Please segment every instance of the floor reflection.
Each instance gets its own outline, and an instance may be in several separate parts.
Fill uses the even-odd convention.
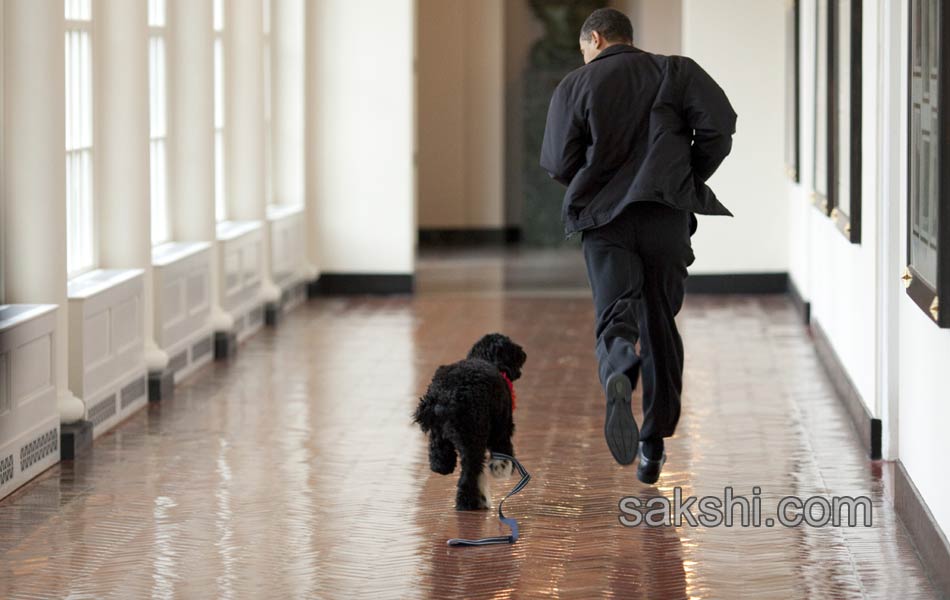
[[[66,597],[523,598],[935,597],[889,499],[890,465],[868,462],[790,304],[783,297],[688,297],[680,321],[686,344],[687,368],[681,428],[668,445],[669,461],[657,487],[639,485],[632,469],[614,464],[603,442],[602,402],[593,364],[592,311],[579,255],[560,253],[481,253],[423,257],[416,297],[321,299],[292,312],[276,332],[265,331],[248,341],[232,364],[210,366],[178,389],[174,400],[142,411],[101,441],[84,461],[58,466],[0,504],[0,598]],[[495,329],[505,332],[526,348],[529,357],[518,390],[516,454],[533,476],[530,485],[506,504],[506,513],[520,521],[522,539],[513,546],[449,548],[448,538],[494,536],[502,531],[494,512],[459,513],[453,509],[455,476],[442,477],[428,472],[423,436],[408,418],[436,367],[462,358],[475,338]],[[761,486],[764,506],[785,495],[867,495],[874,504],[874,526],[869,528],[622,527],[618,503],[626,495],[671,497],[678,485],[686,495],[721,495],[726,485],[745,495]],[[494,483],[495,502],[516,481]]]

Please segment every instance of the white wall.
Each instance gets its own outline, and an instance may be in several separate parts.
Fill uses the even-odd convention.
[[[419,71],[418,75],[419,203],[418,219],[421,227],[436,228],[496,228],[504,226],[505,104],[504,84],[505,54],[504,0],[418,0],[418,19]]]
[[[950,419],[950,405],[942,375],[950,363],[950,330],[938,328],[903,291],[895,265],[906,265],[907,182],[906,165],[906,58],[895,61],[882,53],[884,33],[879,24],[880,3],[864,2],[863,111],[862,244],[852,246],[825,216],[809,204],[812,189],[811,158],[814,32],[807,26],[814,22],[814,4],[802,4],[802,185],[788,184],[790,276],[812,306],[813,318],[821,325],[870,412],[884,420],[885,458],[900,458],[943,531],[950,531],[950,486],[943,457],[950,453],[950,439],[944,431]],[[903,53],[907,47],[907,1],[888,6],[883,20],[899,21],[900,39],[895,41]],[[897,80],[900,109],[885,115],[885,99],[894,98],[879,91]],[[886,373],[889,357],[897,362],[896,385]],[[887,291],[899,290],[896,310],[890,310]],[[881,214],[890,214],[896,198],[898,218],[879,221]],[[885,183],[897,179],[896,191],[883,192]],[[880,149],[895,140],[899,151]],[[900,240],[898,244],[885,244],[886,235]],[[887,343],[894,329],[898,330],[896,343]]]
[[[790,276],[798,289],[811,304],[813,318],[825,332],[868,409],[874,416],[880,416],[880,408],[876,403],[876,329],[878,325],[876,243],[878,189],[876,164],[877,156],[878,14],[876,2],[864,3],[863,16],[863,41],[862,182],[862,242],[853,245],[837,228],[830,218],[811,204],[810,198],[814,188],[812,166],[813,160],[815,3],[802,3],[801,106],[801,184],[787,183]]]
[[[653,53],[668,55],[682,55],[683,0],[614,0],[611,4],[630,18],[634,29],[634,45]]]
[[[277,204],[303,205],[305,192],[305,164],[304,159],[305,129],[302,125],[305,121],[306,108],[305,95],[305,0],[272,0],[272,105],[273,183],[274,199]]]
[[[732,153],[709,183],[722,201],[736,217],[702,217],[693,244],[697,259],[690,269],[691,273],[785,272],[788,268],[787,192],[784,185],[784,158],[782,107],[784,103],[783,63],[784,59],[784,2],[777,0],[683,0],[683,54],[692,57],[723,87],[739,116]]]
[[[308,3],[308,77],[312,78],[308,100],[311,122],[308,126],[309,171],[308,202],[316,202],[313,213],[318,240],[321,271],[341,273],[412,273],[414,266],[415,228],[415,91],[414,74],[415,12],[413,0],[326,0]]]
[[[945,431],[950,420],[950,396],[946,384],[946,375],[950,360],[950,329],[941,329],[901,290],[898,303],[899,323],[899,388],[898,415],[899,457],[943,531],[950,535],[950,480],[947,476],[946,456],[950,453],[950,438]],[[897,166],[899,172],[901,205],[899,225],[900,245],[900,265],[907,265],[906,247],[907,207],[907,161],[901,159]],[[907,148],[907,93],[901,93],[900,148]],[[900,2],[902,25],[901,48],[908,48],[907,1]],[[906,63],[904,59],[900,63],[902,92],[907,89]],[[886,285],[899,285],[896,272]],[[940,243],[948,243],[946,236]]]
[[[904,294],[900,308],[900,389],[899,416],[900,458],[944,532],[950,532],[950,481],[947,477],[946,457],[950,451],[950,437],[945,432],[950,419],[950,405],[946,383],[947,368],[950,363],[950,330],[939,328]]]

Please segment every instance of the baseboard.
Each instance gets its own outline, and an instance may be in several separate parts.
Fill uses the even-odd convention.
[[[879,460],[882,456],[882,420],[873,417],[867,408],[826,334],[816,319],[812,319],[809,328],[819,359],[832,382],[839,398],[844,405],[851,418],[853,424],[871,460]]]
[[[419,230],[418,242],[420,246],[433,247],[491,246],[513,244],[520,242],[522,238],[521,228],[517,227],[502,227],[498,228],[468,228],[446,229],[424,228]]]
[[[788,294],[805,325],[809,325],[811,318],[811,305],[809,301],[805,300],[795,284],[793,279],[789,276],[788,281]]]
[[[366,274],[344,273],[323,273],[315,283],[311,284],[313,288],[310,292],[316,295],[351,295],[372,294],[377,295],[400,294],[411,294],[414,289],[414,276],[410,274]]]
[[[219,361],[224,361],[229,360],[237,354],[238,344],[237,334],[232,331],[219,331],[214,333],[213,343],[214,345],[214,360]]]
[[[155,403],[171,399],[174,397],[175,379],[175,372],[171,369],[167,368],[162,371],[150,372],[148,375],[148,401]]]
[[[902,462],[898,459],[895,463],[894,502],[895,510],[910,534],[918,554],[931,580],[942,597],[950,598],[950,543],[935,520],[929,508],[907,472]]]
[[[73,460],[83,454],[92,446],[94,426],[92,422],[87,420],[80,420],[73,423],[60,425],[60,451],[62,460]]]
[[[264,305],[264,322],[266,327],[277,327],[283,315],[283,303],[279,301],[277,302],[269,302]]]
[[[789,286],[788,274],[784,272],[766,272],[760,273],[697,274],[688,276],[686,280],[686,292],[694,294],[780,294],[787,293]]]

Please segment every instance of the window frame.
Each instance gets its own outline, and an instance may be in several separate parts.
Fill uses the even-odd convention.
[[[213,196],[215,208],[215,223],[221,223],[229,220],[230,214],[227,192],[227,128],[229,111],[227,105],[227,25],[228,13],[226,0],[212,0],[213,19],[212,23],[213,43],[213,104],[214,153],[213,170],[214,183]],[[220,66],[218,63],[220,55]],[[221,114],[218,113],[219,106]]]
[[[828,0],[828,62],[827,109],[828,119],[827,184],[828,200],[826,211],[838,229],[851,243],[859,244],[861,240],[862,190],[862,127],[863,99],[862,95],[863,35],[863,0],[851,0],[849,57],[839,56],[838,35],[840,22],[839,6],[840,0]],[[841,86],[848,86],[851,109],[847,113],[849,120],[849,140],[840,139],[840,127],[839,94]],[[844,178],[848,179],[849,214],[840,209],[839,181]],[[844,82],[838,75],[840,66],[845,59],[849,65],[849,78]],[[840,163],[843,144],[848,144],[848,156],[850,164],[843,168]]]
[[[264,88],[263,93],[263,106],[264,150],[263,157],[265,206],[276,206],[280,204],[275,196],[274,175],[274,159],[273,108],[274,87],[273,56],[274,52],[273,41],[273,2],[269,0],[261,0],[262,22],[262,76]]]
[[[150,75],[149,81],[149,157],[150,220],[152,224],[150,232],[151,246],[157,246],[173,240],[173,230],[169,190],[170,176],[169,172],[170,160],[169,154],[171,146],[169,140],[170,129],[169,88],[169,52],[168,48],[169,16],[168,0],[157,0],[162,2],[162,25],[151,24],[151,14],[149,14],[148,37]],[[152,88],[151,72],[152,64],[152,42],[157,38],[161,39],[164,82],[162,82],[163,94],[162,104],[164,108],[162,118],[164,129],[163,135],[157,137],[152,128],[152,104],[155,92]],[[164,170],[162,186],[164,190],[163,207],[165,220],[164,235],[156,238],[154,229],[155,215],[153,194],[156,186],[152,153],[154,144],[161,140],[164,153]],[[151,0],[146,0],[149,4],[148,12],[151,12]]]
[[[785,117],[786,125],[785,158],[786,174],[790,180],[796,183],[801,183],[801,102],[800,98],[801,90],[801,9],[800,0],[787,0],[786,11],[786,86]]]
[[[936,247],[936,282],[932,287],[915,268],[912,262],[913,203],[912,190],[914,167],[913,122],[913,87],[914,5],[919,4],[920,0],[912,0],[907,3],[909,32],[906,61],[907,69],[907,99],[906,196],[906,250],[905,269],[902,278],[909,298],[940,328],[950,328],[950,310],[941,310],[940,300],[946,303],[950,297],[950,247],[947,222],[950,217],[950,152],[944,151],[937,155],[938,168],[936,200],[937,240],[942,242]],[[938,62],[937,91],[939,102],[937,109],[937,140],[950,139],[950,113],[947,102],[950,98],[950,33],[950,8],[938,1],[938,35],[937,58]]]
[[[825,0],[824,11],[822,11],[822,0],[814,0],[814,32],[812,60],[812,127],[810,143],[812,148],[810,169],[812,190],[810,196],[810,200],[813,206],[826,215],[830,212],[828,196],[828,165],[829,137],[830,127],[828,109],[830,74],[828,70],[829,65],[830,48],[828,48],[830,23],[828,21],[831,0]],[[826,46],[824,60],[822,62],[820,49],[823,42]],[[824,116],[824,128],[819,127],[819,116]],[[826,171],[819,177],[819,166],[823,166]],[[824,85],[824,95],[819,94],[819,85]],[[824,152],[823,160],[819,160],[819,149]],[[819,190],[819,184],[823,184],[825,188],[824,192]],[[824,17],[824,30],[820,27]],[[820,134],[824,135],[824,139],[819,140]]]
[[[88,6],[89,19],[69,18],[67,4],[74,3],[77,9],[83,1],[63,0],[63,30],[66,60],[64,71],[65,95],[64,93],[66,138],[64,145],[64,159],[66,163],[66,189],[65,206],[67,213],[66,249],[67,255],[67,279],[75,278],[98,268],[99,258],[96,188],[96,155],[95,151],[96,129],[96,106],[95,73],[96,69],[95,2],[90,0]],[[80,218],[88,221],[85,225],[88,229],[84,234],[88,235],[88,260],[74,268],[69,269],[70,257],[74,254],[70,241],[71,232],[69,215],[73,208],[70,198],[70,161],[73,156],[82,157],[84,153],[88,158],[87,168],[89,201],[88,215],[84,215]],[[85,33],[88,37],[88,65],[81,65],[81,59],[77,59],[77,66],[88,75],[89,80],[85,86],[79,88],[87,92],[79,99],[74,98],[70,108],[69,95],[70,86],[69,75],[69,43],[66,38],[73,32]],[[70,115],[75,110],[88,111],[88,145],[78,144],[70,147]],[[74,116],[84,120],[84,113]],[[88,104],[79,107],[76,102]],[[80,136],[83,125],[79,124]]]

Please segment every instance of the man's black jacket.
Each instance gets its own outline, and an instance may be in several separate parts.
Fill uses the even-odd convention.
[[[608,223],[630,203],[643,200],[657,201],[695,213],[732,216],[705,183],[730,151],[737,116],[723,91],[699,65],[687,57],[655,55],[625,44],[610,46],[588,64],[570,73],[557,87],[550,104],[541,155],[541,166],[567,188],[562,210],[566,235]],[[696,219],[691,215],[691,229],[695,231]]]

